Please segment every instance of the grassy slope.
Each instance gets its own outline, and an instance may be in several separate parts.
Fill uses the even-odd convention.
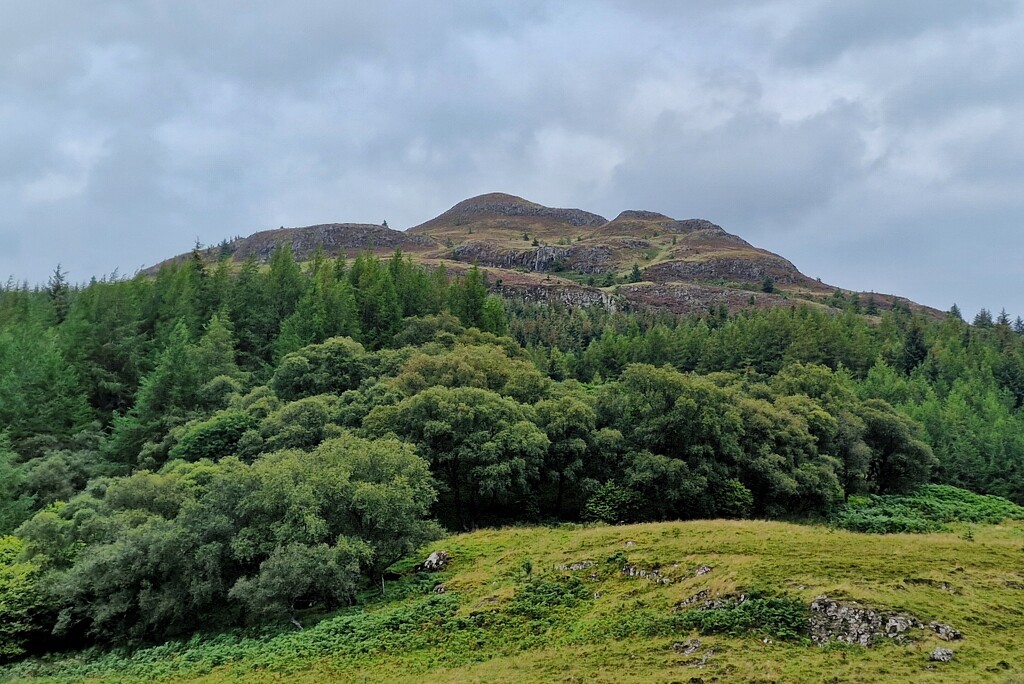
[[[413,577],[391,588],[392,600],[347,614],[354,625],[376,616],[364,634],[374,635],[370,643],[353,637],[358,629],[342,628],[328,620],[304,632],[248,644],[248,651],[211,659],[217,666],[203,665],[204,646],[182,656],[167,655],[160,670],[134,672],[150,682],[165,672],[170,679],[210,682],[577,682],[671,682],[675,681],[864,682],[909,680],[927,682],[1024,682],[1024,588],[1024,532],[1022,522],[974,528],[972,542],[959,533],[875,536],[773,522],[698,521],[617,527],[494,529],[451,537],[433,546],[451,551],[454,565],[441,576]],[[965,640],[949,644],[921,631],[915,644],[820,649],[807,643],[764,642],[759,635],[700,637],[716,654],[700,669],[670,646],[695,635],[655,630],[659,619],[673,615],[671,606],[704,588],[723,593],[752,585],[771,588],[808,601],[823,593],[951,624],[965,633]],[[512,598],[525,581],[523,562],[530,560],[534,579],[575,575],[584,581],[587,599],[532,619],[513,616]],[[663,571],[690,577],[666,586],[626,576],[604,561],[619,551],[641,566],[662,565]],[[929,664],[926,655],[939,644],[957,651],[952,664]],[[599,561],[598,567],[573,573],[559,570],[559,565],[586,560]],[[97,681],[112,681],[132,669],[91,670]],[[429,589],[443,579],[448,593],[437,597]],[[714,571],[694,578],[693,570],[707,563]]]

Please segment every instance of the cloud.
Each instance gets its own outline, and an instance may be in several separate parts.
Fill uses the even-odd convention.
[[[921,36],[936,32],[957,33],[978,26],[1002,20],[1012,15],[1017,6],[1010,0],[974,0],[970,2],[932,2],[928,0],[906,0],[902,2],[893,2],[886,0],[830,0],[818,3],[814,8],[801,18],[784,40],[779,55],[785,64],[810,66],[834,60],[850,52],[888,45],[911,42]]]
[[[852,287],[892,289],[930,304],[1024,311],[1017,264],[982,253],[1020,254],[1024,139],[1015,124],[1024,112],[1024,17],[1019,2],[984,0],[970,3],[710,0],[697,2],[565,0],[342,3],[308,0],[283,7],[278,1],[66,4],[40,0],[7,15],[0,30],[0,274],[43,282],[59,260],[78,281],[119,268],[126,273],[202,242],[273,227],[333,221],[382,221],[398,228],[417,224],[471,195],[500,189],[555,206],[577,206],[611,216],[626,208],[648,208],[682,217],[701,216],[792,259],[811,274]]]

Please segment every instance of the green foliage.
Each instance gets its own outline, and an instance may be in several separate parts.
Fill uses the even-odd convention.
[[[466,527],[479,524],[483,520],[517,519],[530,504],[531,489],[538,477],[549,440],[531,421],[533,414],[529,407],[485,389],[431,387],[395,405],[375,408],[366,418],[363,426],[372,434],[383,435],[393,433],[415,444],[431,465],[432,471],[442,486],[440,508],[443,519],[450,524]]]
[[[21,556],[24,548],[24,543],[15,537],[0,537],[0,663],[22,654],[29,639],[40,635],[43,630],[42,622],[45,617],[47,606],[39,581],[41,568],[36,564],[22,560]]]
[[[561,609],[574,607],[591,597],[591,592],[579,578],[569,577],[558,580],[531,579],[516,589],[515,595],[506,607],[507,614],[519,616],[534,620],[542,619]]]
[[[692,610],[683,613],[677,623],[680,627],[697,630],[702,634],[719,634],[738,635],[753,633],[781,640],[798,640],[806,638],[808,630],[809,610],[803,602],[790,597],[773,595],[754,590],[744,596],[743,600],[724,607]]]
[[[638,519],[636,511],[639,506],[639,497],[637,493],[619,486],[614,482],[610,481],[605,483],[587,500],[582,516],[584,520],[602,522],[610,524],[620,524]]]
[[[59,268],[46,288],[5,285],[0,295],[0,533],[18,532],[21,563],[29,563],[45,631],[73,644],[94,639],[146,641],[192,630],[271,621],[344,605],[422,541],[439,533],[432,516],[452,528],[537,521],[634,521],[749,516],[830,519],[838,526],[875,532],[933,530],[956,520],[975,525],[1017,513],[1006,500],[1024,504],[1024,337],[1015,333],[1009,314],[981,314],[972,328],[955,315],[932,321],[898,300],[884,313],[869,298],[865,321],[856,296],[837,292],[824,307],[798,306],[731,314],[722,306],[698,317],[531,304],[489,295],[484,271],[473,267],[451,282],[446,269],[420,266],[398,251],[385,261],[368,252],[351,263],[319,253],[301,267],[287,245],[277,246],[266,269],[251,259],[237,269],[197,248],[187,259],[129,280],[113,275],[80,288],[67,284]],[[975,500],[960,490],[935,490],[929,481],[1007,498]],[[506,625],[535,618],[505,614]]]
[[[923,485],[908,495],[871,495],[863,497],[854,497],[830,520],[834,526],[853,531],[881,534],[894,533],[920,533],[940,531],[946,528],[948,523],[958,522],[979,523],[999,523],[1007,519],[1024,519],[1024,508],[1000,497],[988,495],[981,495],[947,485]]]
[[[25,478],[24,468],[16,462],[17,456],[11,449],[5,434],[0,433],[0,534],[8,534],[29,516],[34,501],[25,493]]]
[[[271,379],[270,385],[281,399],[289,401],[308,396],[331,393],[338,394],[358,386],[366,371],[366,352],[362,345],[348,337],[336,337],[319,344],[308,346],[285,356]]]
[[[197,460],[202,459],[217,460],[237,453],[239,441],[246,432],[258,426],[258,421],[250,414],[231,410],[220,412],[207,420],[188,425],[184,434],[170,452],[171,458],[182,458],[188,460]]]

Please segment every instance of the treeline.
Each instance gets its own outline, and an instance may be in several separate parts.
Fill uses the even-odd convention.
[[[483,273],[474,268],[453,281],[443,269],[418,266],[403,256],[329,260],[320,254],[303,267],[281,246],[265,268],[254,263],[205,265],[197,255],[152,277],[111,278],[75,289],[58,270],[47,289],[5,288],[0,298],[0,532],[0,607],[0,658],[45,644],[123,643],[286,617],[351,603],[364,582],[379,586],[389,565],[441,531],[498,524],[568,520],[635,521],[703,517],[828,517],[850,494],[907,492],[927,481],[954,483],[1023,500],[1023,340],[1006,323],[970,327],[954,315],[936,323],[904,311],[886,312],[877,325],[850,312],[838,317],[807,307],[686,318],[504,303],[488,293]]]

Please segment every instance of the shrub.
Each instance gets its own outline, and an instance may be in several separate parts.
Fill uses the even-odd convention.
[[[923,533],[940,531],[946,529],[947,523],[959,522],[996,524],[1006,519],[1024,519],[1024,509],[1010,501],[1001,497],[977,494],[950,485],[922,485],[910,495],[873,495],[862,497],[852,497],[837,513],[831,521],[834,526],[853,531],[882,534],[891,533]]]

